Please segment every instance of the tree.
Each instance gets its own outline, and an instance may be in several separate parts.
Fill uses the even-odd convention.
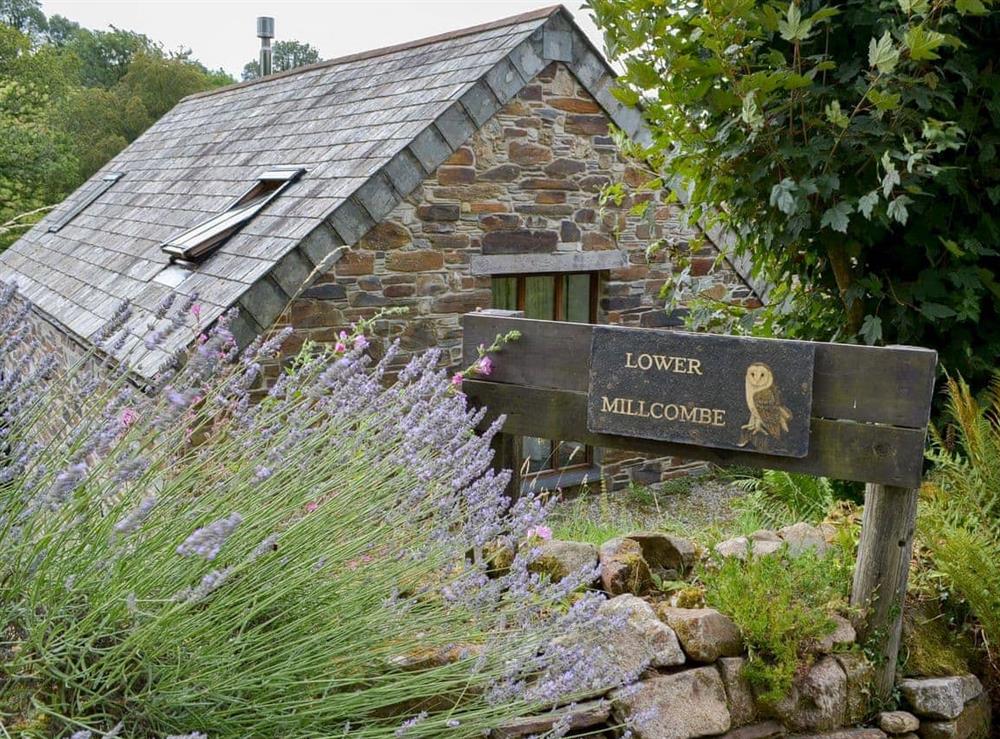
[[[320,61],[319,51],[310,44],[293,40],[277,41],[272,47],[273,72],[281,72]],[[244,81],[260,78],[261,74],[259,59],[255,59],[247,63],[243,68],[242,77]]]
[[[77,30],[66,45],[67,50],[79,58],[81,64],[80,81],[84,86],[110,88],[125,76],[133,59],[140,54],[163,57],[162,47],[143,34],[121,29],[112,26],[110,31]]]
[[[19,31],[34,40],[47,30],[47,22],[39,0],[0,0],[0,24],[6,25]]]
[[[926,345],[939,349],[944,366],[982,382],[1000,359],[999,282],[1000,212],[1000,71],[996,67],[996,41],[1000,36],[1000,15],[992,0],[766,0],[589,0],[613,58],[625,66],[617,94],[626,103],[642,102],[654,142],[638,153],[651,164],[650,186],[661,186],[669,177],[686,185],[689,218],[728,226],[740,251],[752,253],[757,272],[774,284],[781,302],[777,322],[786,336]]]

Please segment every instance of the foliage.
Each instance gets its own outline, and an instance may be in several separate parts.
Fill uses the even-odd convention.
[[[796,671],[811,660],[810,650],[816,643],[832,632],[835,626],[829,614],[845,608],[849,593],[851,573],[850,552],[837,549],[834,555],[820,556],[813,552],[807,552],[795,558],[773,555],[748,558],[745,562],[733,557],[725,559],[717,569],[708,569],[702,572],[706,603],[728,615],[739,627],[748,651],[745,675],[765,702],[777,702],[787,694]]]
[[[127,30],[91,31],[59,15],[46,19],[36,0],[0,0],[0,138],[5,143],[0,153],[0,248],[8,245],[36,221],[47,207],[61,200],[186,95],[232,81],[225,73],[208,71],[186,52],[168,54],[148,37]]]
[[[282,40],[274,43],[272,47],[272,72],[280,72],[315,63],[320,61],[320,55],[318,50],[308,43],[294,40]],[[259,59],[254,59],[245,65],[242,72],[242,79],[246,81],[260,78],[261,72]]]
[[[934,464],[934,472],[923,488],[918,533],[921,543],[928,549],[934,568],[946,578],[954,595],[963,600],[977,619],[991,659],[996,659],[995,645],[1000,643],[1000,375],[996,375],[982,407],[962,379],[948,379],[947,426],[933,434],[933,446],[928,456]]]
[[[488,577],[483,549],[517,545],[542,523],[546,507],[528,495],[512,505],[503,493],[510,473],[491,471],[490,436],[473,432],[481,417],[451,386],[434,353],[412,360],[393,385],[382,382],[394,352],[370,368],[362,326],[337,350],[307,346],[261,401],[249,402],[263,362],[272,361],[288,331],[237,352],[225,318],[202,337],[184,363],[170,368],[143,392],[92,353],[70,369],[40,352],[23,333],[24,307],[6,287],[0,297],[0,343],[2,347],[4,455],[0,459],[0,655],[0,721],[20,737],[53,737],[76,731],[142,737],[197,731],[213,737],[275,736],[480,737],[501,720],[620,682],[586,643],[552,644],[554,633],[596,627],[598,596],[566,597],[594,574],[580,571],[555,586],[527,571],[539,550],[520,546],[505,573]],[[153,346],[199,314],[193,298],[161,303],[146,344]],[[127,305],[102,336],[104,349],[123,341]]]
[[[775,529],[799,522],[818,523],[823,520],[834,504],[835,498],[831,482],[826,478],[775,470],[765,470],[760,477],[752,476],[739,478],[733,483],[745,490],[745,496],[733,505],[746,521],[753,521],[753,527]]]
[[[775,286],[771,308],[763,313],[764,329],[795,337],[925,345],[938,348],[943,364],[980,383],[1000,358],[1000,320],[997,314],[1000,181],[1000,76],[995,64],[1000,15],[994,0],[823,0],[744,2],[737,0],[590,0],[588,4],[604,34],[611,56],[625,68],[616,94],[626,103],[642,102],[653,140],[635,153],[651,164],[649,188],[681,183],[689,217],[708,226],[727,225],[740,252],[752,254],[757,274]],[[754,318],[738,307],[735,321],[747,327]]]

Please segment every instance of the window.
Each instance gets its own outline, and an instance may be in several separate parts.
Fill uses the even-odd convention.
[[[72,220],[104,193],[122,177],[124,173],[112,172],[105,175],[98,181],[83,195],[78,203],[48,227],[48,232],[57,232]]]
[[[180,234],[162,245],[161,249],[176,259],[187,261],[196,261],[206,256],[250,220],[290,185],[300,178],[306,170],[301,169],[275,169],[264,172],[256,183],[223,212]]]
[[[586,323],[596,323],[598,277],[596,273],[531,274],[527,275],[497,276],[492,278],[493,308],[524,311],[525,318]],[[525,436],[522,440],[522,456],[527,462],[527,475],[561,473],[569,469],[588,468],[593,465],[593,449],[583,444]]]

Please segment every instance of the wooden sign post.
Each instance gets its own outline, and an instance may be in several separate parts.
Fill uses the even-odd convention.
[[[876,690],[883,698],[892,692],[901,633],[902,614],[936,368],[936,351],[912,347],[878,347],[750,338],[524,319],[512,311],[483,311],[463,316],[465,363],[470,364],[477,358],[477,348],[514,329],[522,337],[500,349],[490,377],[465,380],[463,390],[473,403],[489,408],[484,426],[500,415],[507,416],[501,436],[494,442],[502,465],[518,471],[513,436],[532,436],[713,462],[777,469],[867,483],[863,524],[850,602],[862,611],[858,637],[871,643],[879,655]]]

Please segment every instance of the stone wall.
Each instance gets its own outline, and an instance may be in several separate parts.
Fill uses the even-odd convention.
[[[727,739],[764,739],[783,736],[835,739],[972,739],[989,737],[990,706],[982,685],[974,675],[908,679],[898,682],[899,710],[879,712],[871,691],[874,673],[850,622],[840,614],[828,613],[835,627],[827,637],[807,647],[788,693],[778,701],[767,701],[746,677],[747,654],[739,628],[728,616],[703,604],[697,587],[682,589],[669,599],[653,585],[653,576],[668,580],[688,579],[698,562],[709,556],[691,541],[658,532],[637,532],[596,545],[580,542],[548,540],[532,543],[540,553],[530,568],[555,580],[593,572],[597,577],[590,587],[605,597],[598,610],[608,630],[601,632],[592,656],[611,674],[639,677],[631,684],[540,715],[509,722],[491,732],[494,739],[537,736],[559,725],[569,725],[585,736],[616,737],[626,725],[635,739],[685,739],[720,735]],[[746,557],[752,546],[754,556],[795,558],[809,551],[823,557],[837,533],[832,526],[801,523],[775,531],[757,531],[751,539],[732,540],[715,546],[716,557]],[[570,634],[558,640],[586,643],[586,635]]]
[[[645,177],[623,161],[609,132],[609,119],[563,65],[553,63],[451,156],[436,172],[289,306],[280,323],[293,325],[298,333],[290,349],[306,339],[330,343],[346,325],[391,306],[408,308],[408,314],[382,321],[377,334],[382,341],[400,340],[399,367],[414,353],[439,346],[449,367],[461,362],[461,314],[492,306],[491,275],[476,273],[476,258],[518,254],[526,262],[539,255],[594,264],[594,252],[625,252],[619,267],[600,271],[596,322],[626,325],[669,326],[660,294],[673,269],[667,250],[648,260],[645,252],[651,241],[664,237],[683,250],[692,235],[680,222],[675,206],[660,203],[660,192],[635,195],[652,201],[653,220],[628,215],[634,200],[602,206],[598,197],[604,185],[621,180],[637,187]],[[607,453],[600,459],[605,477],[617,488],[634,478],[648,483],[676,473],[633,453]],[[751,292],[731,268],[715,269],[717,253],[709,246],[690,256],[694,275],[716,274],[721,295],[725,284],[736,286],[739,298],[753,300]]]

